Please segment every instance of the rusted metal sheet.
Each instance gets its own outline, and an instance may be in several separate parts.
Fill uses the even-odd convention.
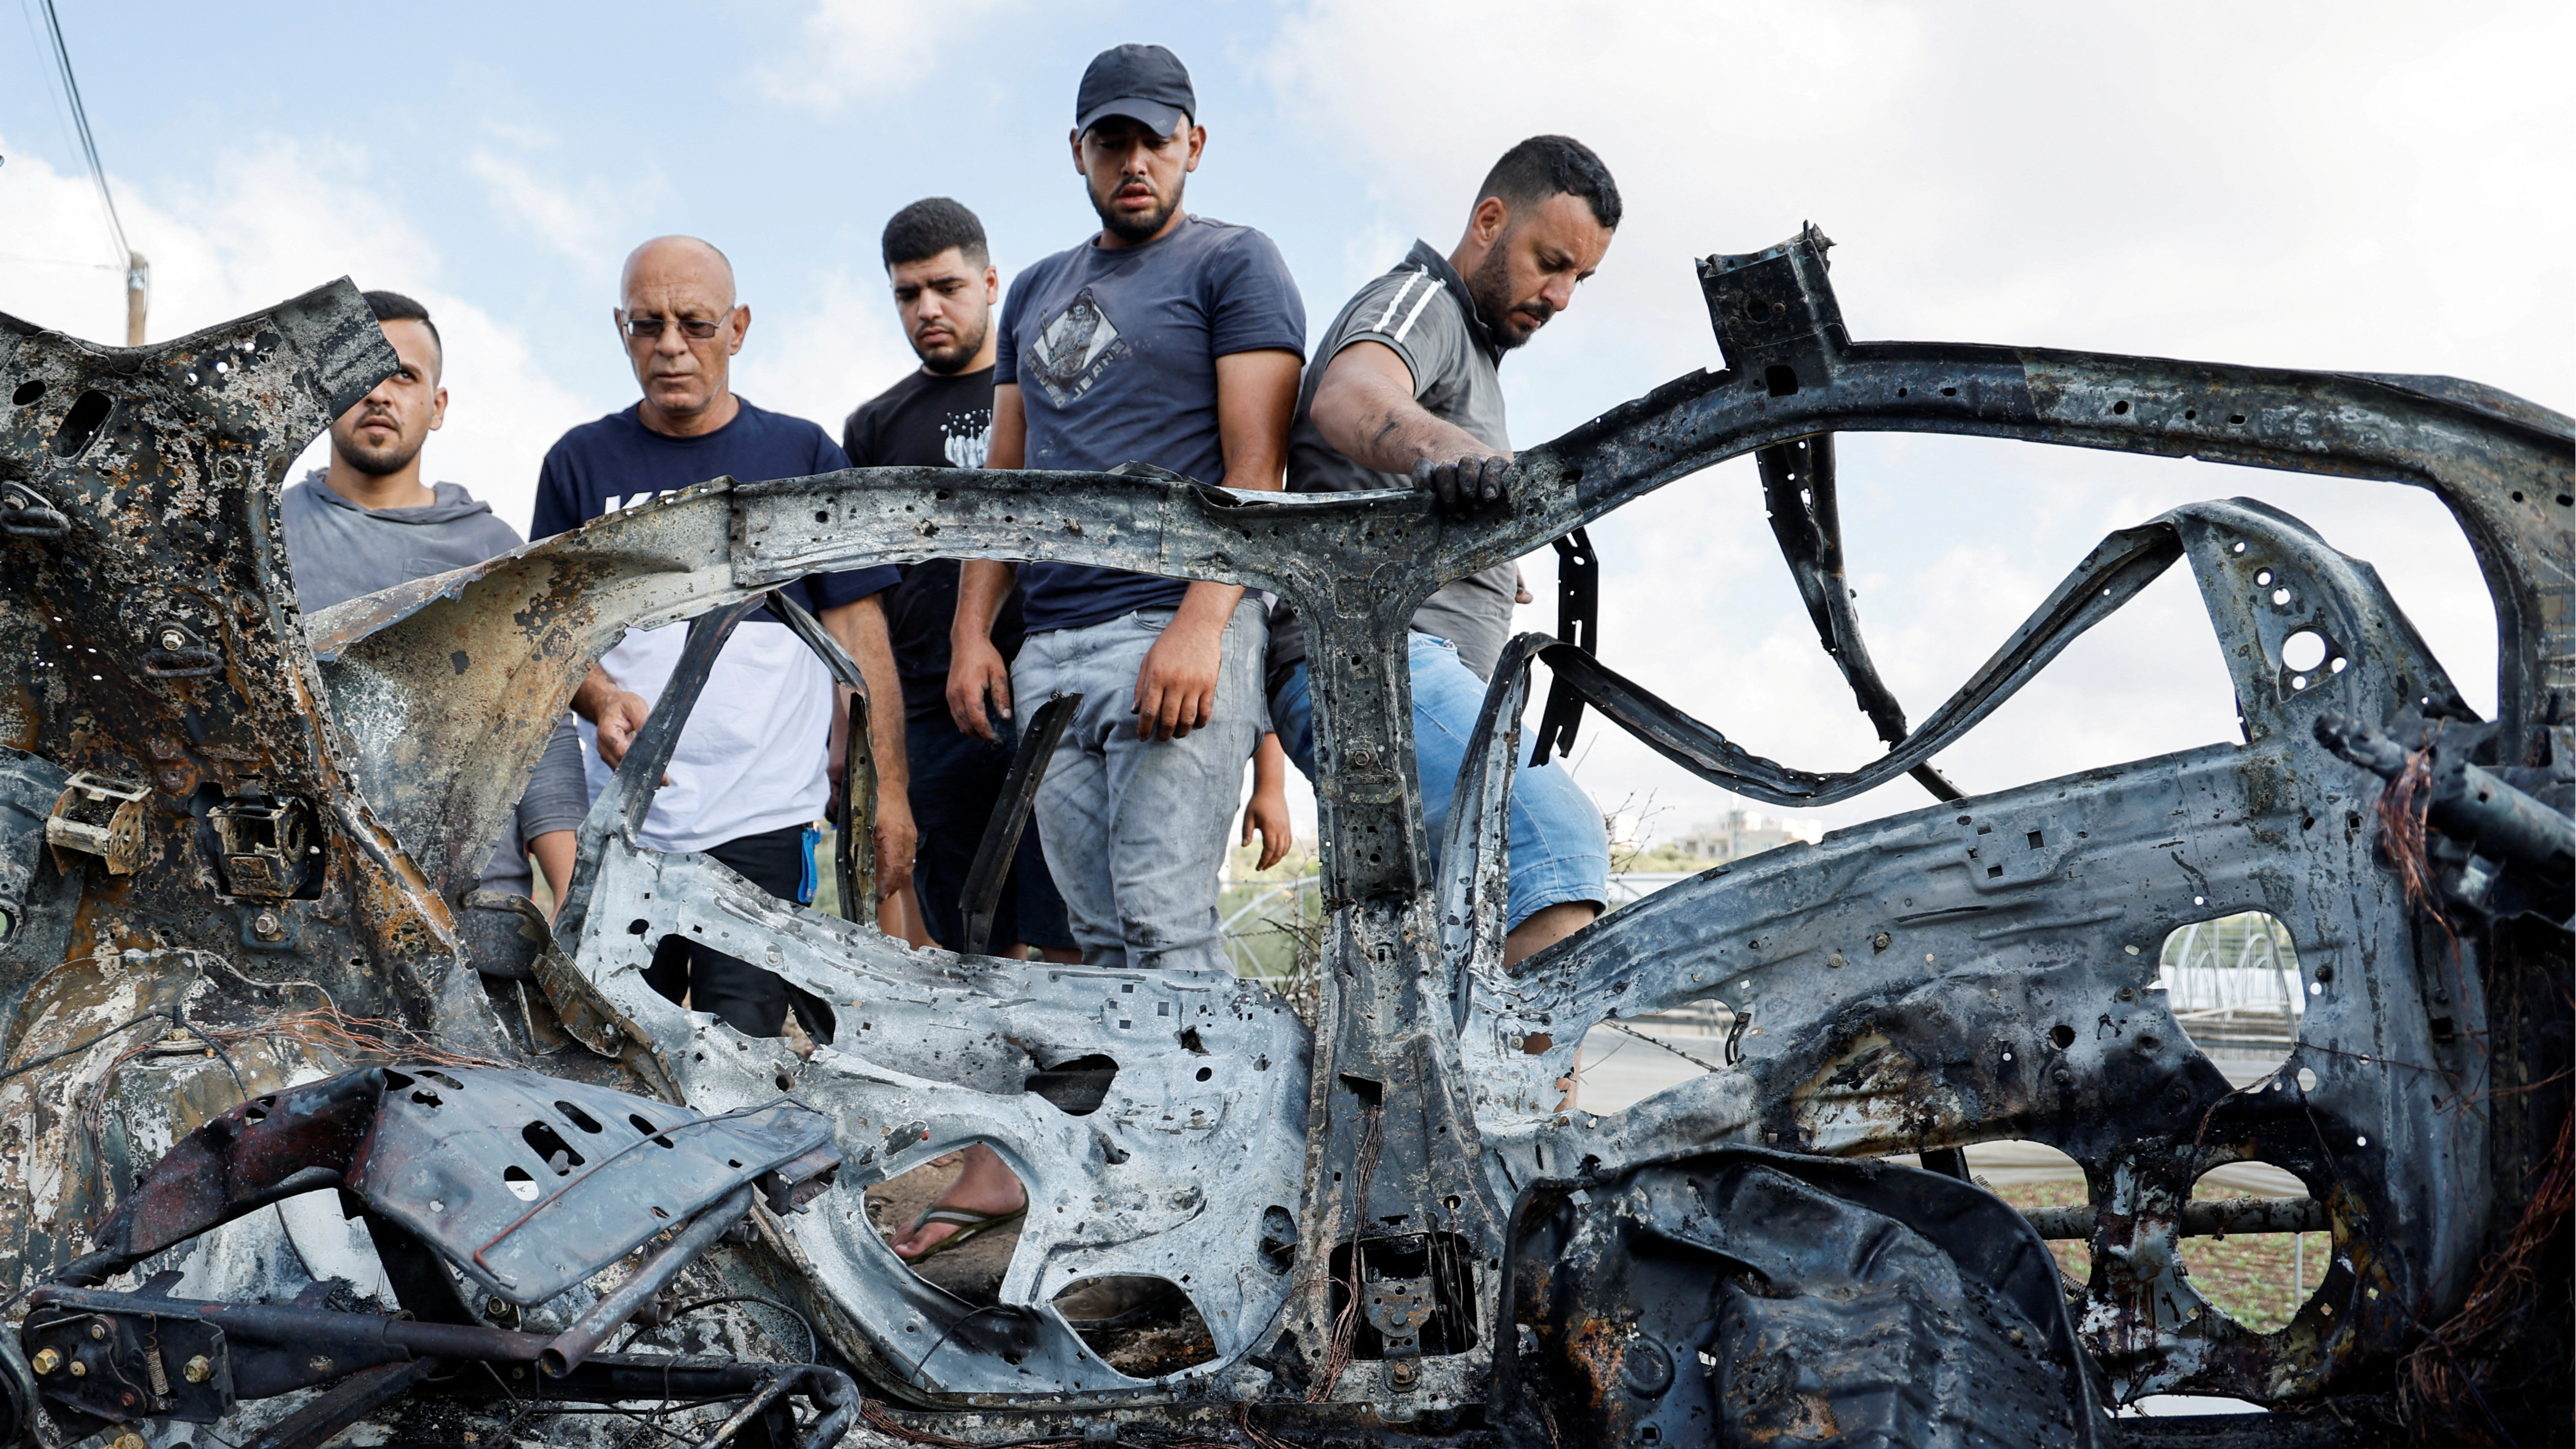
[[[97,1231],[97,1249],[54,1275],[62,1281],[97,1282],[272,1201],[323,1188],[340,1188],[437,1251],[486,1291],[526,1307],[552,1299],[745,1184],[764,1182],[774,1211],[790,1211],[829,1186],[837,1163],[826,1118],[789,1100],[715,1117],[646,1098],[531,1073],[414,1064],[363,1070],[250,1100],[215,1118],[166,1153]]]
[[[788,1100],[714,1118],[627,1094],[524,1072],[417,1065],[370,1068],[247,1101],[207,1123],[163,1156],[97,1231],[98,1247],[32,1288],[21,1344],[36,1391],[54,1418],[75,1429],[155,1418],[220,1424],[239,1404],[329,1385],[332,1391],[271,1431],[278,1442],[330,1437],[303,1420],[329,1419],[331,1432],[414,1386],[387,1373],[415,1363],[446,1371],[509,1364],[521,1396],[589,1397],[600,1389],[596,1372],[558,1392],[593,1360],[612,1371],[625,1364],[595,1351],[744,1219],[758,1188],[774,1212],[795,1212],[829,1185],[840,1160],[825,1118]],[[289,1306],[181,1299],[171,1294],[183,1271],[157,1272],[135,1292],[100,1291],[99,1285],[273,1203],[331,1190],[365,1217],[381,1258],[426,1264],[395,1283],[405,1313],[367,1315],[328,1308],[328,1283]],[[448,1273],[462,1274],[494,1315],[555,1300],[648,1243],[653,1253],[551,1337],[487,1325],[458,1295]],[[827,1420],[847,1380],[806,1383]],[[774,1374],[741,1381],[734,1392],[757,1397],[783,1381]],[[488,1389],[508,1394],[495,1368]]]
[[[761,1224],[761,1251],[849,1370],[892,1401],[870,1424],[1002,1438],[1079,1430],[1064,1414],[1197,1433],[1214,1404],[1268,1437],[1548,1438],[1546,1413],[1475,1429],[1515,1381],[1592,1384],[1566,1420],[1712,1442],[1800,1433],[1841,1388],[1772,1384],[1753,1344],[1828,1333],[1715,1261],[1783,1263],[1790,1297],[1873,1299],[1924,1342],[2001,1278],[1945,1247],[1894,1276],[1799,1256],[1753,1213],[1689,1220],[1662,1189],[1719,1149],[1798,1155],[1848,1234],[1869,1229],[1825,1161],[2034,1136],[2086,1164],[2091,1268],[2064,1356],[1975,1335],[1934,1344],[1949,1383],[2002,1374],[2039,1433],[2110,1434],[2072,1406],[2174,1389],[2347,1410],[2365,1438],[2476,1405],[2496,1423],[2536,1423],[2567,1398],[2566,1354],[2505,1350],[2566,1315],[2565,1273],[2533,1270],[2567,1212],[2568,933],[2548,851],[2571,806],[2571,424],[2563,416],[2458,380],[2309,373],[2006,347],[1850,341],[1812,228],[1780,246],[1701,265],[1726,368],[1681,379],[1517,458],[1507,511],[1462,523],[1408,494],[1252,495],[1159,476],[882,469],[743,486],[721,479],[494,560],[295,621],[272,519],[276,468],[382,358],[343,290],[165,348],[121,354],[0,328],[0,381],[47,384],[0,420],[13,658],[0,798],[54,800],[72,770],[151,784],[135,875],[59,866],[6,840],[8,1055],[0,1209],[21,1284],[41,1275],[118,1196],[83,1160],[76,1092],[132,1103],[156,1081],[104,1029],[241,1043],[314,998],[483,1055],[730,1114],[793,1094],[830,1119],[849,1200]],[[1013,963],[923,949],[771,900],[703,857],[649,852],[633,833],[703,673],[686,668],[583,830],[576,879],[529,983],[478,984],[453,922],[572,685],[625,628],[692,624],[691,655],[709,657],[741,605],[808,571],[937,556],[1069,560],[1276,590],[1308,620],[1329,926],[1318,1027],[1254,983]],[[2111,536],[1960,693],[1910,728],[1835,595],[1831,433],[1945,431],[2426,486],[2459,518],[2495,595],[2500,714],[2476,721],[2375,576],[2298,521],[2246,501],[2194,505]],[[1687,770],[1754,798],[1814,805],[1930,765],[2059,651],[2178,560],[2189,562],[2240,697],[2244,740],[1940,804],[1733,865],[1626,909],[1508,974],[1500,965],[1505,809],[1531,664]],[[1566,644],[1515,643],[1461,780],[1436,879],[1418,805],[1401,641],[1414,606],[1444,581],[1522,554],[1721,459],[1758,450],[1777,501],[1805,495],[1779,536],[1820,631],[1891,750],[1843,776],[1758,759]],[[2289,926],[2311,998],[2290,1066],[2234,1092],[2148,987],[2167,930],[2249,908]],[[2332,1267],[2287,1329],[2254,1335],[2202,1301],[2175,1264],[2199,1173],[2249,1159],[2296,1173],[2336,1239]],[[856,1211],[854,1190],[974,1141],[1001,1152],[1037,1203],[997,1305],[974,1309],[913,1276]],[[1589,1024],[1706,998],[1726,1001],[1740,1026],[1718,1069],[1619,1114],[1558,1113],[1553,1086]],[[806,1057],[663,1002],[640,971],[664,934],[718,938],[828,1003],[832,1038]],[[1104,1273],[1167,1278],[1207,1321],[1215,1358],[1151,1380],[1113,1369],[1049,1305],[1064,1285]],[[1603,1245],[1583,1279],[1503,1266],[1541,1197],[1591,1245],[1702,1236],[1697,1269],[1632,1273]],[[271,1059],[313,1077],[356,1063],[290,1031]],[[1619,1347],[1622,1317],[1656,1317],[1669,1379]],[[278,841],[293,804],[321,849],[301,883]],[[129,620],[94,585],[112,578],[165,603]],[[2341,666],[2293,670],[2282,646],[2310,632]],[[1916,1208],[1873,1199],[1866,1211],[1930,1243]],[[2307,1443],[2315,1422],[2284,1414],[2244,1432]],[[1926,1203],[1976,1190],[1882,1173]],[[2397,744],[2388,782],[2366,731]],[[273,466],[223,474],[244,448]]]

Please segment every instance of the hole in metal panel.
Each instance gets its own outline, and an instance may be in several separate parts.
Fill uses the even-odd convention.
[[[76,398],[52,438],[51,447],[58,456],[71,457],[80,453],[95,438],[113,407],[113,399],[103,392],[87,389]]]
[[[558,1176],[569,1175],[571,1168],[583,1165],[586,1160],[547,1123],[540,1121],[526,1124],[521,1133],[522,1138]]]
[[[2305,1002],[2300,961],[2286,925],[2266,912],[2240,912],[2182,925],[2168,933],[2158,950],[2158,975],[2150,989],[2162,991],[2167,1008],[2191,1042],[2237,1086],[2245,1086],[2277,1071],[2290,1055]]]
[[[1076,1280],[1052,1300],[1087,1346],[1110,1366],[1132,1377],[1155,1378],[1215,1360],[1217,1351],[1204,1319],[1179,1283],[1161,1277]],[[1077,1315],[1115,1314],[1099,1320],[1073,1321]]]
[[[1035,1094],[1070,1116],[1086,1116],[1098,1110],[1119,1070],[1119,1064],[1109,1056],[1095,1053],[1078,1057],[1030,1074],[1024,1081],[1024,1091]]]
[[[2252,1333],[2280,1331],[2318,1294],[2333,1264],[2333,1234],[2323,1231],[2300,1233],[2233,1233],[2222,1236],[2183,1236],[2176,1240],[2177,1265],[2188,1284],[2216,1311]],[[2213,1170],[2194,1184],[2191,1199],[2204,1202],[2259,1196],[2306,1196],[2305,1186],[2263,1163],[2232,1163]],[[2283,1180],[2280,1186],[2257,1192],[2240,1179],[2250,1175]]]

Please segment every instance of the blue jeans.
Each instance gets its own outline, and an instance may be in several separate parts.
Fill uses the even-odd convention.
[[[1548,906],[1575,902],[1606,903],[1608,865],[1606,832],[1600,811],[1558,762],[1531,769],[1524,763],[1513,780],[1508,823],[1508,930]],[[1416,632],[1408,636],[1417,767],[1434,871],[1458,774],[1488,690],[1446,640]],[[1310,780],[1314,779],[1312,710],[1307,663],[1300,661],[1270,697],[1272,720],[1286,754]]]
[[[1084,697],[1053,754],[1035,804],[1049,870],[1069,912],[1074,940],[1088,966],[1226,970],[1217,905],[1219,883],[1248,762],[1258,742],[1267,618],[1258,598],[1246,597],[1223,629],[1218,686],[1209,724],[1178,740],[1138,740],[1135,683],[1145,656],[1175,614],[1171,609],[1142,610],[1097,624],[1029,634],[1011,670],[1015,715],[1025,720],[1052,695],[1078,693]]]
[[[964,949],[964,918],[959,904],[1018,743],[1015,720],[994,720],[998,744],[964,734],[946,717],[923,717],[907,722],[906,745],[910,776],[908,798],[919,835],[915,869],[916,894],[927,931],[937,944],[951,950]],[[1065,906],[1042,858],[1042,829],[1033,819],[1023,830],[997,905],[987,950],[1001,950],[1015,943],[1054,949],[1073,948]]]

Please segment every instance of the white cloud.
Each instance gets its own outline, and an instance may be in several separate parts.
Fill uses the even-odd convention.
[[[837,111],[856,99],[905,90],[922,81],[972,64],[973,49],[982,30],[998,15],[1021,7],[1020,0],[953,0],[936,7],[894,4],[886,0],[819,0],[798,25],[798,40],[783,58],[760,67],[756,74],[765,95],[774,100],[822,113]]]
[[[147,339],[158,342],[250,313],[346,274],[365,287],[403,291],[427,305],[446,343],[447,426],[426,446],[428,475],[462,483],[515,527],[525,530],[542,453],[568,423],[592,417],[610,404],[579,399],[545,374],[522,333],[446,289],[447,263],[426,237],[370,184],[369,159],[355,150],[270,143],[236,153],[192,186],[163,193],[114,179],[130,242],[152,261],[153,289]],[[125,308],[120,275],[110,272],[15,260],[16,255],[77,257],[108,252],[87,179],[53,170],[37,157],[13,152],[0,173],[0,213],[12,217],[11,248],[0,256],[0,310],[101,342],[122,343]],[[300,466],[319,464],[325,448],[317,442]]]
[[[465,158],[465,169],[484,183],[488,199],[498,212],[513,219],[523,230],[592,275],[613,269],[622,258],[618,243],[624,211],[619,190],[596,178],[576,188],[555,177],[541,174],[521,159],[479,147]]]
[[[1504,369],[1518,441],[1531,444],[1690,368],[1718,365],[1688,260],[1772,244],[1811,218],[1838,239],[1834,281],[1855,336],[2016,343],[2346,370],[2456,373],[2563,406],[2576,321],[2576,202],[2551,179],[2573,107],[2556,68],[2576,30],[2563,6],[2427,12],[2404,6],[2112,8],[1980,7],[1945,18],[1903,5],[1564,7],[1523,0],[1444,0],[1409,6],[1314,0],[1283,24],[1267,64],[1288,118],[1421,235],[1447,240],[1490,159],[1525,134],[1559,130],[1593,144],[1619,177],[1628,215],[1606,265],[1570,312]],[[1844,518],[1872,652],[1918,721],[1960,684],[2103,534],[2194,498],[2257,495],[2302,516],[2344,551],[2371,560],[2453,670],[2491,700],[2492,621],[2470,551],[2431,496],[2410,489],[1972,440],[1847,436],[1842,447]],[[1595,525],[1606,568],[1603,656],[1758,751],[1807,768],[1852,768],[1880,750],[1808,626],[1764,523],[1752,464],[1739,459]],[[2231,697],[2186,569],[2083,641],[1944,761],[1974,791],[2233,736]],[[1727,802],[1595,721],[1580,778],[1605,802],[1654,790],[1682,825]],[[1820,816],[1839,825],[1926,801],[1903,782]],[[1540,554],[1520,628],[1552,628],[1551,562]],[[1422,84],[1422,56],[1455,84]]]

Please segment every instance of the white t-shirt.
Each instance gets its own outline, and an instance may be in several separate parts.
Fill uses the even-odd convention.
[[[807,645],[784,625],[756,615],[739,623],[727,641],[685,726],[641,834],[644,846],[663,852],[699,851],[742,837],[816,821],[828,803],[828,744],[834,691],[829,673]],[[689,629],[684,621],[653,630],[631,630],[599,662],[610,678],[655,706],[683,651]],[[598,757],[595,725],[580,721],[593,798],[614,774]]]

